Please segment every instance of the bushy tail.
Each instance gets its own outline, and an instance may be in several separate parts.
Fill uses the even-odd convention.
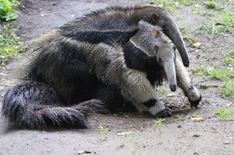
[[[60,106],[62,105],[59,100],[57,96],[55,91],[50,87],[44,84],[37,82],[26,81],[19,85],[15,86],[8,90],[3,99],[2,115],[8,119],[10,123],[19,127],[33,129],[46,129],[49,127],[75,128],[86,128],[88,124],[88,116],[93,112],[98,110],[102,108],[102,103],[98,100],[93,99],[70,106]]]

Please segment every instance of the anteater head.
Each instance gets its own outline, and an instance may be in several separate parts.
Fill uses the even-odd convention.
[[[174,50],[171,45],[167,40],[166,36],[162,33],[161,28],[157,26],[153,26],[150,24],[146,22],[140,21],[138,26],[139,30],[138,31],[130,40],[134,45],[135,46],[140,49],[150,57],[155,56],[156,58],[157,64],[161,66],[164,70],[166,74],[169,84],[171,91],[175,91],[177,86],[176,76],[175,65],[175,54]]]
[[[189,59],[187,50],[180,32],[178,28],[171,15],[165,10],[159,7],[150,6],[146,6],[144,7],[143,7],[137,11],[139,13],[136,13],[139,19],[143,20],[153,25],[157,25],[161,27],[164,34],[166,34],[172,41],[175,45],[179,52],[183,62],[184,66],[188,67],[189,65]]]

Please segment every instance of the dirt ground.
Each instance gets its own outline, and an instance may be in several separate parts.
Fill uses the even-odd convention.
[[[175,117],[167,118],[161,128],[154,126],[154,118],[148,115],[128,114],[113,114],[106,115],[96,114],[90,118],[90,128],[86,129],[45,131],[9,129],[6,121],[0,117],[0,155],[41,155],[45,154],[64,155],[92,154],[99,155],[202,155],[230,155],[234,154],[234,125],[233,121],[222,121],[216,118],[214,111],[232,102],[220,97],[217,92],[217,87],[220,83],[211,80],[205,77],[201,77],[193,75],[192,78],[195,85],[204,82],[209,83],[212,87],[200,90],[203,96],[203,99],[197,110],[182,111],[178,112],[184,117],[180,119]],[[139,0],[132,0],[128,1],[122,0],[117,1],[113,0],[109,1],[103,0],[43,0],[39,1],[35,0],[24,0],[24,5],[20,7],[21,13],[15,24],[20,30],[20,34],[25,42],[55,27],[57,27],[73,19],[93,10],[113,5],[120,5],[124,6],[138,4],[145,4],[147,3]],[[234,37],[230,35],[222,35],[216,36],[211,39],[202,35],[196,35],[196,41],[203,43],[198,49],[188,48],[191,61],[191,65],[188,70],[199,64],[208,65],[221,65],[219,59],[226,51],[234,47]],[[0,101],[8,88],[17,83],[21,71],[28,62],[30,54],[24,53],[17,59],[13,61],[3,69],[0,72],[3,77],[0,87]],[[194,15],[189,6],[176,10],[172,15],[178,25],[182,25],[186,23],[191,29],[195,29],[196,25],[203,22],[203,18],[198,15]],[[162,100],[179,105],[188,104],[188,102],[179,90],[175,96],[170,98],[163,96]],[[222,53],[216,53],[218,57],[212,57],[212,61],[206,61],[205,56],[214,54],[215,49],[221,49]],[[189,119],[193,116],[200,116],[205,119],[201,122],[194,122]],[[233,103],[231,108],[233,109]]]

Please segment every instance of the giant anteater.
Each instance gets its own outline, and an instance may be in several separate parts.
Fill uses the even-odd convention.
[[[191,85],[190,80],[181,62],[174,54],[168,42],[161,37],[158,26],[162,28],[162,32],[168,36],[176,46],[179,52],[185,66],[189,66],[189,61],[184,43],[178,29],[171,16],[164,10],[158,7],[148,6],[140,7],[111,7],[93,12],[53,30],[31,41],[29,45],[26,47],[26,51],[37,54],[28,68],[27,75],[22,83],[10,88],[5,95],[3,101],[2,113],[9,121],[17,126],[32,129],[44,129],[48,127],[72,127],[83,128],[87,126],[87,116],[92,112],[104,107],[114,111],[118,109],[118,103],[128,102],[134,105],[140,111],[148,111],[153,115],[157,117],[166,117],[171,116],[171,113],[158,98],[157,94],[153,87],[156,81],[160,81],[162,77],[161,71],[165,71],[172,91],[175,91],[177,84],[183,89],[194,107],[197,105],[201,98],[200,94],[195,87]]]

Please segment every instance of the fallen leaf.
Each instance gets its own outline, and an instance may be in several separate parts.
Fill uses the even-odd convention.
[[[127,132],[117,133],[118,136],[122,136],[132,134],[131,130],[130,132]]]
[[[193,44],[194,47],[198,47],[202,44],[199,42],[197,42]]]
[[[193,117],[190,119],[194,122],[199,122],[204,121],[204,118],[202,117]]]
[[[175,97],[177,95],[173,93],[169,93],[168,95],[167,93],[167,97]]]

